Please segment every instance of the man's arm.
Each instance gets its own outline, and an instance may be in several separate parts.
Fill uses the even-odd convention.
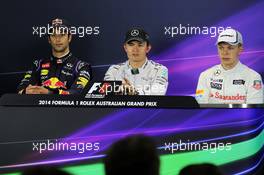
[[[151,86],[150,95],[165,95],[167,91],[168,85],[168,69],[164,66],[160,66],[162,67],[159,67],[153,83]]]
[[[63,95],[74,94],[81,94],[83,90],[87,87],[89,82],[92,78],[92,70],[91,65],[85,62],[80,61],[76,66],[77,75],[75,80],[70,89],[66,90],[59,90],[59,92],[58,93]]]
[[[31,69],[24,74],[24,78],[21,81],[21,82],[17,88],[18,93],[21,94],[26,93],[26,88],[30,85],[37,85],[39,82],[39,77],[38,73],[40,69],[41,61],[42,60],[34,60]]]
[[[199,104],[208,104],[209,102],[209,95],[210,91],[207,85],[207,77],[205,73],[206,72],[202,72],[199,77],[198,83],[196,91],[196,99]]]
[[[246,103],[249,104],[262,104],[263,102],[263,84],[261,76],[258,74],[257,73],[254,77],[250,78],[250,79],[247,90],[247,98]]]
[[[156,68],[156,73],[154,79],[154,80],[151,85],[149,91],[143,90],[144,91],[139,91],[139,95],[165,95],[167,91],[168,85],[168,69],[164,66],[160,66]]]
[[[25,90],[25,94],[50,94],[51,92],[46,88],[42,86],[33,86],[30,84]]]
[[[115,65],[112,65],[112,67],[111,65],[105,74],[104,79],[106,81],[112,81],[116,80],[116,77],[115,77],[117,70],[118,72],[119,66]]]

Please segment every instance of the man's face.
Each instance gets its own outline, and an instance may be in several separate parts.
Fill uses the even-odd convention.
[[[63,32],[58,31],[60,30],[55,30],[55,32],[49,36],[49,43],[51,44],[53,51],[58,52],[64,52],[69,49],[69,44],[71,41],[71,35],[67,34],[69,33]]]
[[[147,42],[131,41],[129,42],[124,44],[124,48],[127,54],[128,59],[133,62],[140,62],[145,60],[146,58],[146,54],[150,51],[151,47],[150,45],[147,45]]]
[[[234,67],[237,63],[239,59],[239,56],[243,49],[242,46],[238,45],[234,46],[223,42],[224,43],[220,43],[217,45],[219,57],[220,57],[221,63],[224,67],[230,67],[230,68]]]

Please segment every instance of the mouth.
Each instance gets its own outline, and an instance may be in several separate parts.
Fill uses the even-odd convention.
[[[228,61],[232,58],[228,58],[226,57],[221,59],[224,61]]]
[[[64,46],[63,45],[63,44],[54,44],[58,47]]]

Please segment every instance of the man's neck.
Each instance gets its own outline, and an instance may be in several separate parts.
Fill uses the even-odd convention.
[[[67,55],[67,53],[68,55],[70,51],[68,50],[64,52],[57,52],[53,50],[52,53],[53,56],[57,58],[61,58]]]
[[[139,68],[143,66],[146,61],[146,59],[144,60],[139,62],[135,62],[129,61],[129,65],[133,68]]]
[[[226,70],[230,70],[234,68],[238,63],[238,60],[237,62],[231,65],[227,65],[221,64],[224,69]]]

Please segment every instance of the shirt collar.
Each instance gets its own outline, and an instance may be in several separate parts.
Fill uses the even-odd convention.
[[[139,71],[143,71],[146,67],[148,64],[148,59],[147,57],[143,65],[139,68],[138,69]],[[126,65],[129,69],[133,69],[131,65],[130,65],[128,60],[126,61]]]
[[[224,72],[229,73],[236,72],[241,66],[242,65],[240,61],[238,61],[236,65],[234,65],[236,66],[231,69],[225,70],[221,64],[220,65],[220,69]]]
[[[73,53],[69,52],[67,53],[63,56],[59,58],[52,55],[51,58],[52,62],[54,60],[55,61],[59,64],[63,63],[63,62],[69,58],[72,54]]]

